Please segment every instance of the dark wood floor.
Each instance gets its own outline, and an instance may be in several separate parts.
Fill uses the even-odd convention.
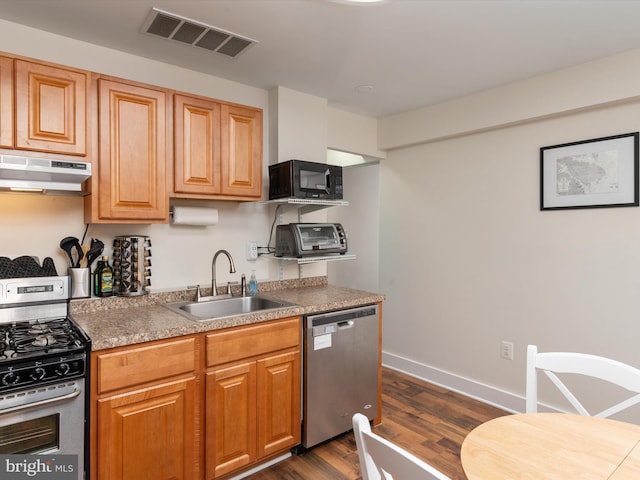
[[[375,432],[410,451],[447,475],[453,480],[466,480],[460,462],[460,447],[467,433],[482,423],[508,413],[464,396],[389,369],[383,369],[383,423],[374,428]],[[253,480],[359,480],[361,477],[353,433],[349,432],[328,443],[316,447],[299,456],[295,456],[246,478]]]

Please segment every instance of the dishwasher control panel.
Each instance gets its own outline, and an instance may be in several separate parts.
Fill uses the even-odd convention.
[[[318,327],[313,327],[313,337],[327,334],[336,333],[338,328],[336,324],[334,323],[335,324],[316,326]]]

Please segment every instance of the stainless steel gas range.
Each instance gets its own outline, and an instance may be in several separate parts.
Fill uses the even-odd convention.
[[[88,389],[85,385],[89,369],[87,353],[90,349],[90,340],[68,315],[69,278],[65,276],[51,277],[10,278],[0,279],[0,454],[62,454],[78,456],[78,480],[85,478],[85,468],[88,464],[87,423]]]

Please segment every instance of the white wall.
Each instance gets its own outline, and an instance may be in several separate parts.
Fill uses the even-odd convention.
[[[270,105],[272,118],[277,124],[273,127],[277,133],[274,137],[276,141],[271,148],[271,158],[276,160],[273,163],[296,159],[321,163],[326,162],[327,138],[327,100],[322,98],[306,94],[282,87],[276,87],[270,91]],[[327,275],[326,263],[307,264],[298,266],[296,262],[284,259],[273,263],[271,268],[278,267],[271,272],[281,279]],[[326,212],[322,211],[300,217],[298,208],[291,208],[282,204],[277,212],[279,217],[277,223],[281,224],[303,222],[326,222]]]
[[[533,120],[626,101],[640,96],[640,86],[637,81],[640,63],[640,49],[638,49],[495,88],[443,103],[379,119],[379,148],[387,150],[458,136],[462,133],[480,132]]]
[[[327,100],[322,98],[306,94],[282,87],[275,87],[276,94],[271,96],[271,108],[277,109],[277,142],[273,146],[277,150],[272,150],[272,157],[276,158],[278,162],[295,159],[324,163],[326,159],[327,139]]]
[[[329,210],[327,215],[328,221],[341,223],[347,232],[348,250],[357,257],[352,260],[338,261],[327,264],[328,276],[332,284],[353,288],[376,292],[380,291],[379,278],[379,261],[380,253],[379,249],[380,169],[380,163],[369,163],[343,169],[344,197],[350,204],[346,207],[336,207]]]
[[[344,197],[349,203],[348,207],[330,208],[327,214],[328,221],[341,223],[347,232],[349,253],[357,255],[354,260],[332,262],[327,265],[327,273],[332,284],[376,292],[380,291],[379,278],[379,235],[380,167],[378,163],[368,163],[343,169]],[[328,116],[329,148],[339,151],[358,154],[371,158],[384,159],[387,153],[378,149],[376,143],[371,142],[372,137],[377,139],[378,120],[329,107]]]
[[[367,117],[333,108],[329,108],[327,122],[329,142],[328,147],[335,150],[378,158],[385,158],[387,153],[377,148],[377,141],[372,143],[372,138],[377,140],[378,126],[378,119]]]
[[[597,85],[579,80],[602,76],[601,62],[592,63],[593,72],[584,65],[574,71],[558,72],[558,89],[573,72],[575,90],[580,90],[584,108],[577,104],[568,112],[563,102],[548,102],[537,118],[523,107],[520,122],[516,121],[518,109],[498,103],[479,111],[459,107],[483,103],[476,97],[396,117],[391,129],[380,134],[396,147],[381,165],[380,290],[386,294],[383,348],[386,362],[519,411],[523,408],[526,344],[538,344],[540,350],[578,350],[608,356],[640,367],[640,352],[637,343],[640,333],[640,207],[550,211],[539,211],[539,147],[639,131],[640,104],[634,91],[626,101],[599,102],[616,82]],[[527,104],[558,97],[551,74],[537,81],[526,81]],[[437,121],[429,115],[435,112],[450,119],[459,117],[463,126],[438,139],[428,127]],[[626,83],[632,75],[637,90],[640,61],[610,75]],[[512,341],[516,347],[514,361],[500,359],[500,340]],[[501,126],[483,131],[464,122],[468,116]],[[596,403],[605,398],[604,390],[592,389],[591,396]],[[510,110],[508,124],[501,124],[502,107]],[[557,399],[543,389],[543,399],[554,404]],[[412,142],[422,138],[425,143],[401,146],[410,137]],[[504,88],[511,95],[518,91],[516,84]],[[640,408],[629,417],[640,422]],[[401,126],[412,132],[407,137]],[[499,88],[491,94],[499,97]]]

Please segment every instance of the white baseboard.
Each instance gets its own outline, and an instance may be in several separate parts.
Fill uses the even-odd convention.
[[[513,413],[521,413],[525,411],[525,399],[521,396],[450,373],[388,352],[383,351],[382,357],[383,366],[402,372],[425,381],[445,388]]]

